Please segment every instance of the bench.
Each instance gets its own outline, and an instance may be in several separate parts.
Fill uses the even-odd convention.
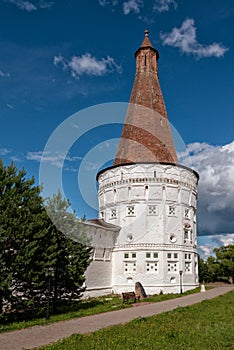
[[[130,300],[131,299],[133,299],[135,304],[136,300],[136,296],[135,292],[123,292],[122,294],[123,302],[126,302]]]

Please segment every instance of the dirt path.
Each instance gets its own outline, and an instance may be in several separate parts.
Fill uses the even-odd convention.
[[[141,305],[135,307],[114,311],[108,312],[101,314],[68,320],[50,324],[46,326],[35,326],[21,330],[8,332],[0,334],[0,350],[17,350],[30,349],[51,343],[76,333],[86,333],[93,332],[99,329],[114,325],[123,324],[139,317],[147,317],[174,309],[178,307],[184,307],[201,302],[202,300],[211,299],[228,292],[234,290],[234,286],[221,286],[202,293],[193,294],[179,298],[161,302]]]

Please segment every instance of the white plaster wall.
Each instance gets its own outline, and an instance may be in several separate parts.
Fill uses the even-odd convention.
[[[86,290],[84,294],[85,297],[92,296],[92,297],[97,296],[108,294],[112,292],[112,260],[108,260],[110,261],[92,261],[88,268],[87,269],[85,275],[86,279],[85,283],[86,287]]]
[[[93,248],[93,260],[86,270],[85,275],[85,282],[86,290],[84,293],[84,298],[89,297],[94,297],[111,293],[112,291],[112,252],[119,229],[117,227],[112,229],[100,226],[89,222],[84,222],[86,223],[81,223],[82,232],[90,239],[90,244]]]
[[[180,166],[165,164],[135,164],[131,165],[120,166],[109,169],[99,175],[99,194],[100,216],[104,217],[107,222],[120,226],[121,229],[117,237],[113,254],[112,284],[114,292],[120,292],[134,288],[135,282],[140,281],[149,294],[160,292],[178,292],[180,285],[179,270],[183,271],[182,277],[184,290],[195,288],[198,284],[197,273],[195,266],[196,246],[196,208],[197,186],[198,179],[195,173],[190,169]],[[158,252],[158,273],[146,273],[146,255],[147,251]],[[135,252],[137,257],[135,262],[129,261],[130,265],[136,263],[136,271],[124,272],[124,252]],[[178,264],[177,271],[173,273],[168,271],[167,253],[178,252]],[[184,255],[187,250],[191,255],[191,273],[185,272],[185,264]],[[189,228],[189,239],[185,239],[185,227]],[[171,206],[175,212],[170,214]],[[133,210],[130,214],[129,207]]]

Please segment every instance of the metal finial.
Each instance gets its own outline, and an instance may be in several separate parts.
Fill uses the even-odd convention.
[[[145,33],[145,37],[148,37],[149,35],[149,30],[147,29],[143,32]]]

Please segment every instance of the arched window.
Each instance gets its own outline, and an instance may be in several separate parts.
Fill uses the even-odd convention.
[[[185,224],[184,227],[184,241],[185,243],[190,241],[192,244],[192,230],[190,225],[189,224]]]

